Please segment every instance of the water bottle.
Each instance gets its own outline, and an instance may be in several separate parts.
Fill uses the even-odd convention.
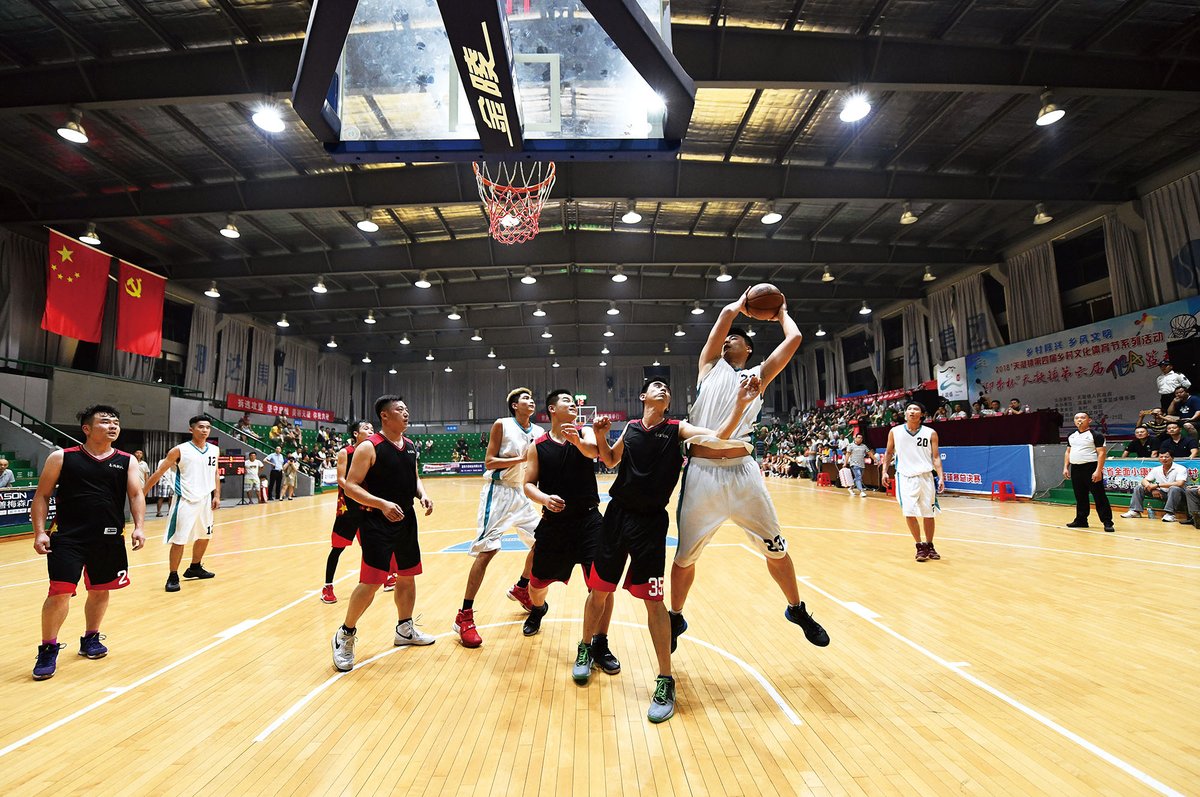
[[[1146,510],[1147,514],[1147,518],[1151,520],[1155,519],[1155,511],[1153,507],[1147,506]]]

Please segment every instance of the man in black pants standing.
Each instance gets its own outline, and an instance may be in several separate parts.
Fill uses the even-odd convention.
[[[1091,417],[1085,412],[1079,412],[1073,417],[1077,432],[1069,436],[1067,449],[1064,456],[1063,476],[1071,480],[1076,502],[1076,517],[1071,523],[1065,524],[1069,528],[1087,528],[1089,512],[1089,491],[1095,504],[1097,514],[1102,523],[1105,532],[1114,532],[1112,511],[1104,489],[1103,472],[1107,452],[1103,435],[1090,429]]]

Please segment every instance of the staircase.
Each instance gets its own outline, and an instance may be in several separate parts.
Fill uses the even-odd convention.
[[[270,454],[274,450],[265,439],[257,440],[250,436],[241,434],[233,425],[214,417],[208,416],[212,427],[225,435],[252,450],[256,451],[263,456]],[[229,447],[223,445],[222,449]]]
[[[15,490],[36,486],[39,470],[50,454],[58,448],[83,444],[80,440],[0,398],[0,455],[8,461],[16,479],[10,489]],[[20,518],[10,514],[5,517],[6,523],[0,523],[0,536],[25,533],[31,530],[31,524],[20,521],[28,520],[28,514]],[[15,521],[16,525],[5,524]]]

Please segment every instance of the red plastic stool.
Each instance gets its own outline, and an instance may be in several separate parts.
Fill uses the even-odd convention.
[[[993,481],[991,484],[991,500],[1007,501],[1016,499],[1015,489],[1013,483],[1009,481]]]
[[[818,486],[831,486],[831,481],[829,475],[825,473],[820,473],[817,478],[817,482]]]
[[[896,496],[896,479],[892,477],[889,481],[887,491],[888,496]]]

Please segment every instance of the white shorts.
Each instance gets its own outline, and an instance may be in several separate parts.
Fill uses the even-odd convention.
[[[499,481],[491,481],[481,491],[477,515],[477,528],[479,533],[469,550],[470,556],[477,556],[480,552],[500,550],[504,532],[515,527],[522,539],[532,547],[534,540],[533,533],[541,518],[538,508],[522,491]]]
[[[896,496],[905,517],[912,517],[933,518],[935,511],[940,511],[936,498],[936,487],[932,472],[915,476],[908,476],[901,474],[896,475]]]
[[[769,559],[783,558],[787,552],[786,540],[781,536],[777,515],[756,462],[749,456],[733,459],[714,459],[690,458],[683,474],[677,517],[679,540],[674,562],[683,568],[695,564],[703,549],[724,522],[731,521],[743,529],[757,550]]]
[[[251,491],[258,490],[260,486],[260,479],[256,477],[245,476],[245,491]]]
[[[185,545],[199,539],[212,539],[213,513],[211,501],[193,502],[185,501],[176,496],[172,501],[168,515],[168,520],[163,542],[165,544]]]

